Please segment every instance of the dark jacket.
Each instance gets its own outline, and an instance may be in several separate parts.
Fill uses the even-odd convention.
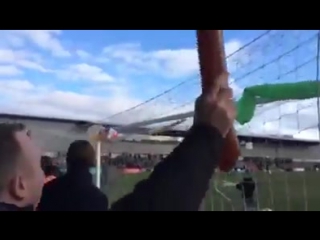
[[[111,211],[198,211],[200,205],[208,189],[210,179],[221,155],[223,140],[222,136],[215,128],[206,126],[198,126],[192,128],[181,144],[176,147],[170,155],[156,166],[148,179],[140,182],[136,186],[133,192],[116,201],[111,207]]]
[[[40,202],[38,206],[38,211],[108,211],[108,200],[106,196],[93,184],[92,177],[88,169],[84,167],[83,168],[79,168],[73,169],[69,169],[67,173],[63,176],[55,179],[51,181],[44,186],[42,196]]]
[[[34,207],[30,205],[30,206],[25,207],[21,208],[22,207],[17,207],[16,205],[5,203],[0,203],[0,211],[34,211]]]
[[[244,180],[236,185],[236,188],[242,192],[242,197],[246,199],[250,199],[253,198],[254,193],[255,189],[255,183],[252,178],[245,178]]]
[[[110,211],[198,211],[200,205],[208,189],[210,179],[221,155],[223,140],[222,136],[215,128],[206,126],[198,126],[191,129],[181,144],[175,148],[171,154],[154,168],[154,170],[148,179],[140,182],[136,186],[133,192],[116,201],[111,207]],[[59,179],[54,180],[44,187],[43,195],[39,207],[39,211],[58,210],[95,210],[100,211],[107,210],[107,198],[94,186],[86,173],[83,172],[73,175],[69,173]],[[85,178],[80,174],[85,174]]]

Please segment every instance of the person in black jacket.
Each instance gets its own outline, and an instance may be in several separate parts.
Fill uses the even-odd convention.
[[[43,188],[42,196],[38,207],[38,211],[104,211],[108,210],[108,202],[107,198],[93,183],[92,175],[89,168],[94,167],[95,157],[95,153],[93,148],[89,142],[84,140],[77,140],[70,144],[66,157],[67,167],[67,172],[64,176],[55,179],[46,184]]]
[[[236,185],[236,187],[240,192],[241,190],[241,197],[242,197],[244,201],[244,205],[245,211],[256,211],[257,209],[256,203],[254,197],[254,193],[256,185],[252,177],[244,177],[242,181]]]
[[[195,105],[195,110],[194,123],[182,142],[161,162],[155,167],[149,178],[138,183],[133,191],[111,205],[110,211],[198,211],[201,203],[208,189],[209,182],[221,156],[222,147],[224,138],[230,130],[236,115],[234,104],[232,98],[232,89],[220,87],[228,80],[228,76],[225,74],[219,78],[215,87],[198,98]],[[88,165],[80,167],[73,167],[73,174],[69,165],[66,176],[49,183],[48,186],[44,187],[43,196],[40,203],[40,210],[107,210],[107,198],[96,188],[90,183],[88,171]],[[80,161],[84,157],[77,155],[76,159],[79,164],[85,161]],[[93,152],[89,158],[93,160]]]

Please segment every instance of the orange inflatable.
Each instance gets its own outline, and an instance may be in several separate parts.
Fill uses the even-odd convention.
[[[235,133],[231,133],[235,131],[234,130],[230,131],[225,140],[225,142],[222,153],[222,156],[219,163],[219,168],[221,171],[228,172],[235,166],[237,161],[241,154],[239,145],[237,137]]]
[[[205,92],[210,91],[215,85],[214,79],[216,79],[222,73],[227,71],[225,59],[224,45],[223,36],[223,30],[197,30],[197,37],[198,49],[199,61],[202,84],[202,91]],[[222,157],[219,162],[219,169],[226,172],[230,171],[235,165],[240,155],[240,147],[238,141],[237,136],[233,128],[226,137],[225,140]],[[228,82],[226,82],[224,86],[228,86]]]

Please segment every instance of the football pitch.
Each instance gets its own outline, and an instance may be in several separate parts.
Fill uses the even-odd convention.
[[[258,205],[259,209],[271,209],[274,211],[320,211],[320,172],[284,172],[276,171],[271,174],[263,172],[259,172],[252,175],[257,184],[256,191],[256,197],[258,200]],[[235,184],[241,181],[243,174],[239,173],[216,173],[212,180],[210,189],[205,199],[205,209],[208,211],[242,211],[244,207],[243,201],[241,197],[241,192],[235,188]],[[149,173],[140,173],[142,174],[122,175],[118,177],[116,182],[109,187],[108,194],[111,202],[132,191],[137,182],[148,177]]]

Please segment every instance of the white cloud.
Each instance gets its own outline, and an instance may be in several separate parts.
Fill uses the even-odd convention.
[[[22,91],[28,91],[34,89],[35,87],[32,83],[26,80],[18,79],[12,79],[8,80],[2,79],[0,82],[0,88],[3,89],[7,89],[9,88],[13,90]]]
[[[154,59],[156,65],[157,62],[160,71],[164,70],[168,76],[174,77],[178,77],[189,76],[197,72],[199,68],[198,63],[197,56],[197,52],[193,49],[181,49],[177,50],[163,50],[155,51],[150,53],[150,58]]]
[[[90,58],[91,56],[91,54],[83,50],[77,50],[76,53],[80,58],[85,60],[86,59]]]
[[[0,76],[13,76],[22,74],[23,72],[16,67],[11,65],[0,65]]]
[[[177,78],[188,77],[197,74],[199,71],[197,52],[196,48],[184,49],[167,49],[152,51],[144,51],[140,44],[128,43],[123,44],[119,44],[108,46],[103,49],[103,52],[107,58],[110,58],[118,61],[125,66],[124,68],[128,71],[132,71],[138,73],[151,73],[166,76],[164,77]],[[226,56],[239,49],[242,45],[241,41],[233,40],[225,44]],[[231,65],[232,62],[228,61]]]
[[[103,97],[95,96],[87,94],[82,94],[70,91],[65,91],[48,88],[45,86],[34,86],[31,82],[24,80],[7,79],[7,80],[0,80],[0,94],[3,98],[4,94],[10,101],[6,101],[5,105],[1,104],[1,108],[11,113],[16,112],[23,114],[32,115],[52,117],[59,117],[75,119],[93,120],[95,121],[100,120],[106,116],[117,112],[138,104],[139,100],[127,95],[127,98],[122,95],[127,93],[126,92],[118,89],[108,92],[107,96]]]
[[[71,53],[64,48],[58,37],[61,33],[61,31],[59,30],[11,30],[8,39],[11,43],[16,46],[17,44],[20,46],[24,45],[24,41],[28,41],[32,43],[41,49],[49,51],[53,56],[60,57],[67,57],[71,56]]]
[[[5,80],[7,79],[2,79],[0,82],[0,89],[1,97],[10,99],[10,101],[18,98],[22,95],[20,94],[24,95],[35,88],[35,87],[33,84],[26,80],[20,79],[13,79]]]
[[[70,65],[67,69],[59,71],[58,72],[58,76],[59,76],[64,79],[71,80],[84,80],[96,82],[110,82],[114,80],[114,79],[111,75],[107,73],[102,69],[96,66],[91,65],[84,63],[80,63],[82,64],[76,64]]]
[[[104,48],[103,51],[106,57],[111,58],[115,60],[124,65],[124,67],[127,71],[131,71],[137,73],[152,73],[156,75],[163,75],[167,77],[183,77],[188,76],[197,72],[198,68],[197,61],[197,57],[195,49],[163,50],[146,52],[141,48],[140,44],[134,44],[128,43],[126,44],[120,44],[109,46]]]
[[[36,54],[31,53],[27,51],[18,50],[6,49],[0,49],[0,64],[13,64],[15,65],[23,68],[37,70],[43,72],[48,72],[49,70],[44,67],[39,63],[37,62],[38,58]]]

